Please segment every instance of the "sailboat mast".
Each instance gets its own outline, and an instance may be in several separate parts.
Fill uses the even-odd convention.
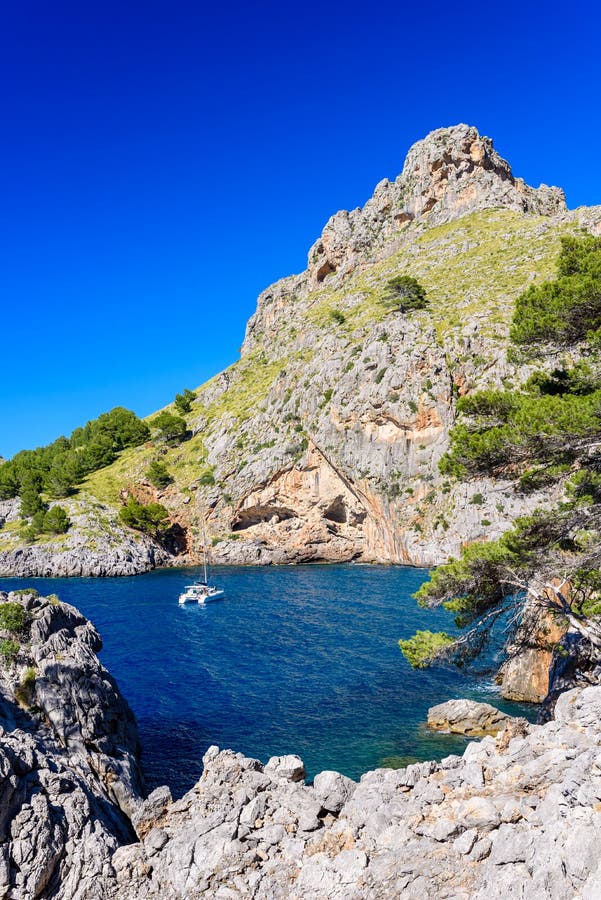
[[[204,583],[208,585],[207,564],[207,545],[205,525],[204,512],[201,513],[202,519],[202,525],[203,547],[203,556],[204,578]]]
[[[205,520],[204,508],[200,491],[199,488],[197,496],[198,500],[198,512],[201,523],[201,529],[203,545],[203,559],[204,579],[204,583],[208,585],[208,574],[207,551],[207,544]]]

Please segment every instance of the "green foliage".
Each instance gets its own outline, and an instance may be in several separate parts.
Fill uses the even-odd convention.
[[[10,601],[4,603],[0,603],[0,630],[9,632],[14,635],[18,635],[22,633],[25,627],[28,618],[25,609],[19,603]]]
[[[129,498],[126,505],[119,510],[119,517],[122,522],[129,527],[157,538],[163,537],[169,527],[169,514],[167,510],[162,504],[154,503],[143,505],[133,498]]]
[[[17,496],[19,488],[19,482],[13,466],[9,463],[5,462],[0,465],[0,500],[10,499]]]
[[[569,346],[586,339],[596,342],[601,334],[601,237],[562,237],[557,280],[529,287],[517,300],[511,338],[517,345],[529,345],[550,342],[562,346]]]
[[[454,639],[444,632],[435,633],[427,630],[415,632],[416,634],[410,638],[405,640],[399,640],[399,646],[403,654],[412,667],[417,668],[426,668],[445,648],[454,643]]]
[[[425,288],[414,278],[407,275],[399,275],[386,282],[386,290],[381,302],[390,310],[402,313],[426,308],[428,304]]]
[[[173,480],[169,472],[165,463],[161,460],[153,460],[150,464],[146,472],[146,476],[148,479],[155,487],[160,489],[168,486]]]
[[[25,471],[21,481],[20,490],[21,506],[20,511],[21,517],[25,519],[43,511],[46,507],[40,495],[41,483],[41,478],[37,472],[33,471]]]
[[[213,486],[215,483],[215,479],[212,469],[203,473],[198,480],[198,484],[205,486]]]
[[[196,393],[186,388],[181,394],[176,394],[174,403],[179,412],[184,415],[191,411],[193,402],[196,398]]]
[[[578,504],[588,506],[601,503],[601,473],[584,468],[576,472],[566,486],[567,494]]]
[[[329,311],[329,315],[332,322],[338,325],[342,325],[346,320],[344,313],[337,309],[332,309]]]
[[[44,513],[42,528],[42,532],[53,534],[62,534],[67,532],[71,524],[68,515],[62,506],[56,505]]]
[[[430,580],[424,583],[414,595],[420,605],[429,606],[444,603],[446,609],[459,614],[458,625],[463,626],[475,616],[499,604],[507,594],[515,591],[513,579],[521,575],[527,579],[540,550],[561,546],[564,531],[561,517],[556,511],[540,512],[516,520],[515,527],[495,541],[472,543],[464,549],[459,559],[454,559],[430,573]],[[512,573],[512,581],[508,587],[507,572]]]
[[[158,437],[170,445],[175,445],[183,441],[187,435],[187,426],[184,419],[164,411],[155,416],[151,423],[152,427],[158,431]]]
[[[7,499],[17,496],[21,496],[21,514],[25,519],[46,508],[40,493],[45,493],[55,498],[67,497],[89,473],[112,463],[121,450],[141,444],[149,438],[150,432],[147,425],[133,413],[121,407],[117,407],[74,431],[69,438],[62,436],[49,445],[29,451],[22,451],[0,466],[0,499]]]
[[[483,391],[461,400],[457,406],[463,417],[451,434],[450,450],[440,462],[440,471],[460,478],[469,475],[502,473],[507,476],[516,478],[524,474],[526,469],[538,463],[559,465],[573,461],[575,450],[582,438],[592,439],[601,436],[601,385],[587,393],[581,393],[582,384],[578,376],[573,378],[568,370],[564,375],[567,389],[575,385],[578,393],[556,393],[554,387],[552,393],[541,393],[541,385],[547,384],[543,378],[530,380],[530,391],[513,392]]]
[[[14,662],[19,653],[20,647],[18,643],[12,639],[4,639],[0,641],[0,657],[2,657],[5,662],[10,663]]]
[[[474,505],[482,505],[484,501],[483,495],[480,493],[476,493],[470,498],[470,503]]]

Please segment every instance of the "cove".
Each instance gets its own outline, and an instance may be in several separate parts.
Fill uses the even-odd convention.
[[[506,711],[533,717],[535,709],[503,701],[492,683],[444,666],[414,672],[399,651],[397,640],[419,629],[454,631],[451,617],[443,610],[421,610],[410,596],[428,576],[424,569],[384,566],[331,565],[264,568],[221,567],[214,570],[214,579],[226,589],[227,599],[205,606],[178,607],[177,598],[184,585],[200,573],[195,569],[167,569],[129,578],[0,579],[0,589],[9,590],[31,585],[42,594],[55,593],[81,610],[97,627],[105,644],[100,659],[115,678],[138,719],[148,788],[167,783],[176,797],[192,787],[202,772],[201,757],[211,743],[266,761],[271,756],[295,752],[303,758],[310,778],[323,769],[334,769],[356,779],[366,771],[394,758],[397,763],[441,757],[465,749],[464,738],[431,733],[423,727],[428,707],[451,698],[463,696],[494,703]]]

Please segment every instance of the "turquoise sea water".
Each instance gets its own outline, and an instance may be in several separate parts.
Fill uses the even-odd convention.
[[[516,704],[503,703],[491,683],[443,666],[414,672],[404,659],[396,642],[421,628],[453,630],[451,617],[442,610],[421,610],[410,597],[427,575],[423,570],[401,567],[341,565],[270,568],[225,567],[214,570],[214,580],[227,591],[227,600],[204,606],[177,606],[178,593],[199,571],[192,569],[163,570],[127,579],[0,579],[0,589],[9,590],[30,584],[43,594],[54,592],[78,608],[95,623],[105,643],[100,659],[114,675],[138,719],[148,786],[168,783],[177,796],[192,786],[200,775],[202,755],[210,744],[233,748],[265,761],[269,756],[296,752],[304,759],[310,777],[329,767],[355,778],[390,757],[439,758],[465,748],[464,739],[431,733],[422,726],[429,706],[453,697],[465,696],[494,703],[509,711],[525,711]]]

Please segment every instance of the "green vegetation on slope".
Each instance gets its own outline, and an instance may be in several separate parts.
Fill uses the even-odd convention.
[[[125,448],[139,445],[150,437],[149,427],[133,413],[123,408],[118,407],[74,431],[69,438],[61,437],[49,445],[30,451],[22,451],[0,466],[0,500],[20,496],[22,503],[22,516],[26,518],[44,510],[45,506],[41,498],[42,491],[52,497],[67,497],[88,474],[113,462],[119,452]]]
[[[483,334],[501,341],[510,324],[516,299],[531,284],[540,282],[552,276],[562,234],[575,230],[575,226],[558,226],[545,216],[529,216],[503,209],[493,209],[475,213],[434,228],[425,228],[415,241],[405,243],[396,253],[349,276],[341,288],[322,287],[308,297],[307,319],[326,328],[333,308],[342,312],[348,332],[366,327],[392,313],[386,305],[387,283],[402,274],[417,279],[428,296],[428,312],[418,314],[431,318],[440,342],[451,332],[460,332],[468,320],[480,319]]]

